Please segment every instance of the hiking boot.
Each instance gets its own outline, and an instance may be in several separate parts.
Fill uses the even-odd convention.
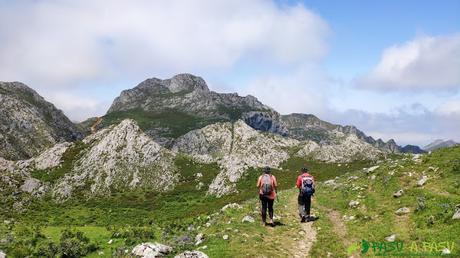
[[[304,216],[302,216],[301,221],[301,223],[304,223],[306,221],[306,217]]]

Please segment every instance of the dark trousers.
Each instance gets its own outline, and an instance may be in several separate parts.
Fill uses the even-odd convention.
[[[298,198],[299,212],[299,216],[302,217],[306,216],[310,216],[311,200],[311,196],[304,196],[300,194],[299,194]]]
[[[266,196],[260,195],[259,194],[260,201],[261,199],[262,208],[261,212],[262,220],[264,223],[266,222],[267,210],[268,209],[270,219],[273,219],[273,206],[274,200],[272,199],[267,198]]]

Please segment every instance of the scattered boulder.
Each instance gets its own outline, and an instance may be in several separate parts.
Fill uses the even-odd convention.
[[[204,234],[202,233],[200,233],[196,235],[195,240],[195,246],[197,246],[201,244],[202,242],[203,244],[204,238]]]
[[[24,192],[32,193],[39,189],[40,185],[40,181],[34,178],[29,178],[25,180],[24,184],[20,186],[20,190]]]
[[[133,248],[132,253],[133,255],[145,258],[151,258],[160,257],[164,256],[168,254],[172,251],[172,247],[157,243],[143,243],[138,245]]]
[[[435,221],[435,217],[432,215],[430,215],[427,219],[427,224],[430,225],[434,225]]]
[[[331,179],[326,181],[325,180],[324,185],[329,186],[335,186],[336,184],[336,183],[334,179]]]
[[[221,211],[223,212],[228,209],[241,209],[242,207],[242,206],[236,203],[231,203],[229,204],[228,204],[223,207],[222,207]]]
[[[226,240],[230,239],[229,238],[229,236],[227,235],[223,235],[223,239]]]
[[[444,248],[441,253],[443,255],[447,255],[451,254],[451,252],[448,248]]]
[[[255,220],[252,216],[248,215],[246,215],[242,220],[243,224],[245,222],[254,223],[255,221]]]
[[[404,191],[401,189],[397,191],[393,194],[393,197],[397,198],[400,197],[404,194]]]
[[[417,182],[417,186],[421,187],[422,186],[427,182],[428,178],[427,176],[423,175]]]
[[[385,240],[388,242],[394,242],[396,239],[396,234],[392,234],[392,235],[385,237]]]
[[[456,206],[456,210],[452,218],[453,219],[460,219],[460,204],[457,204]]]
[[[186,251],[180,254],[175,256],[174,258],[208,258],[208,256],[204,253],[203,252],[194,250],[195,251]]]
[[[436,172],[437,172],[439,168],[440,167],[435,167],[431,166],[430,167],[429,166],[427,170],[429,171]]]
[[[370,178],[371,180],[375,180],[376,179],[376,175],[372,175]]]
[[[402,207],[395,211],[395,214],[399,215],[403,215],[409,213],[410,213],[410,209],[407,207]]]
[[[350,180],[356,180],[360,178],[357,176],[351,176],[347,178],[349,179],[348,180],[352,181]]]
[[[0,258],[6,258],[6,254],[2,251],[0,249]]]
[[[357,208],[360,203],[359,201],[353,200],[349,202],[348,206],[351,208]]]
[[[423,156],[420,154],[414,154],[412,158],[412,162],[413,161],[416,163],[421,163],[422,161],[421,157]]]
[[[109,245],[113,243],[113,239],[110,239],[107,243],[108,245],[109,243]]]
[[[380,167],[378,164],[377,166],[373,166],[369,168],[365,168],[363,169],[366,174],[372,173],[374,171]]]
[[[199,182],[196,186],[196,190],[201,190],[203,188],[204,184],[203,182]]]
[[[341,218],[345,221],[351,221],[355,220],[355,216],[351,215],[350,216],[346,215],[345,215]]]

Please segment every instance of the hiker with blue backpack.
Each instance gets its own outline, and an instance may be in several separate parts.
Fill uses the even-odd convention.
[[[310,171],[305,167],[301,169],[301,175],[299,175],[297,179],[296,186],[299,190],[298,202],[299,208],[299,214],[302,223],[314,220],[314,218],[310,216],[311,201],[311,197],[312,197],[315,191],[315,181],[313,176],[308,173]]]
[[[261,203],[261,213],[262,221],[265,226],[269,225],[273,227],[274,225],[273,216],[274,212],[273,208],[273,204],[276,197],[277,188],[277,184],[276,177],[273,175],[271,173],[270,167],[265,167],[263,170],[264,173],[259,177],[257,182],[257,186],[259,190],[259,196]],[[270,220],[267,224],[267,208],[268,210]]]

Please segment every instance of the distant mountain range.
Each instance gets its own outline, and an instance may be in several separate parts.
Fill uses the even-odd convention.
[[[380,139],[375,140],[353,126],[345,126],[329,123],[309,114],[297,114],[281,115],[252,96],[242,97],[235,93],[223,94],[210,91],[202,78],[189,74],[180,74],[166,80],[154,78],[145,80],[135,87],[124,91],[114,101],[105,115],[97,118],[91,118],[77,125],[71,122],[65,115],[23,83],[0,83],[0,130],[1,134],[0,171],[4,172],[0,178],[0,184],[14,192],[20,189],[34,196],[49,192],[56,200],[61,201],[77,196],[88,198],[120,192],[147,188],[162,192],[172,190],[183,176],[181,169],[183,157],[196,164],[216,166],[216,173],[206,175],[210,179],[201,186],[211,195],[220,196],[237,191],[237,183],[252,170],[267,166],[278,168],[285,162],[296,160],[313,160],[328,163],[349,163],[355,161],[374,161],[392,154],[404,152],[421,153],[421,149],[416,146],[399,146],[392,140],[385,142]]]
[[[452,140],[446,140],[438,139],[423,147],[424,150],[427,151],[432,151],[440,148],[449,147],[453,146],[458,144],[458,143]]]
[[[32,157],[61,141],[73,141],[79,139],[93,131],[118,123],[127,118],[135,120],[141,129],[154,140],[165,147],[171,147],[176,139],[188,132],[218,122],[233,122],[241,119],[254,129],[277,134],[299,140],[311,140],[320,144],[331,143],[335,131],[355,135],[360,139],[387,153],[420,153],[424,151],[417,146],[408,145],[404,147],[398,146],[394,140],[384,141],[366,135],[354,126],[344,126],[332,124],[324,121],[311,114],[299,114],[281,115],[270,107],[262,103],[252,96],[242,97],[235,93],[225,94],[210,91],[206,83],[202,78],[189,74],[179,74],[169,79],[163,80],[155,78],[147,79],[132,89],[124,90],[113,102],[106,114],[101,119],[91,118],[77,125],[73,124],[63,113],[41,97],[33,90],[20,82],[1,82],[0,87],[0,111],[5,115],[0,118],[0,130],[3,140],[1,144],[0,156],[12,160]]]

